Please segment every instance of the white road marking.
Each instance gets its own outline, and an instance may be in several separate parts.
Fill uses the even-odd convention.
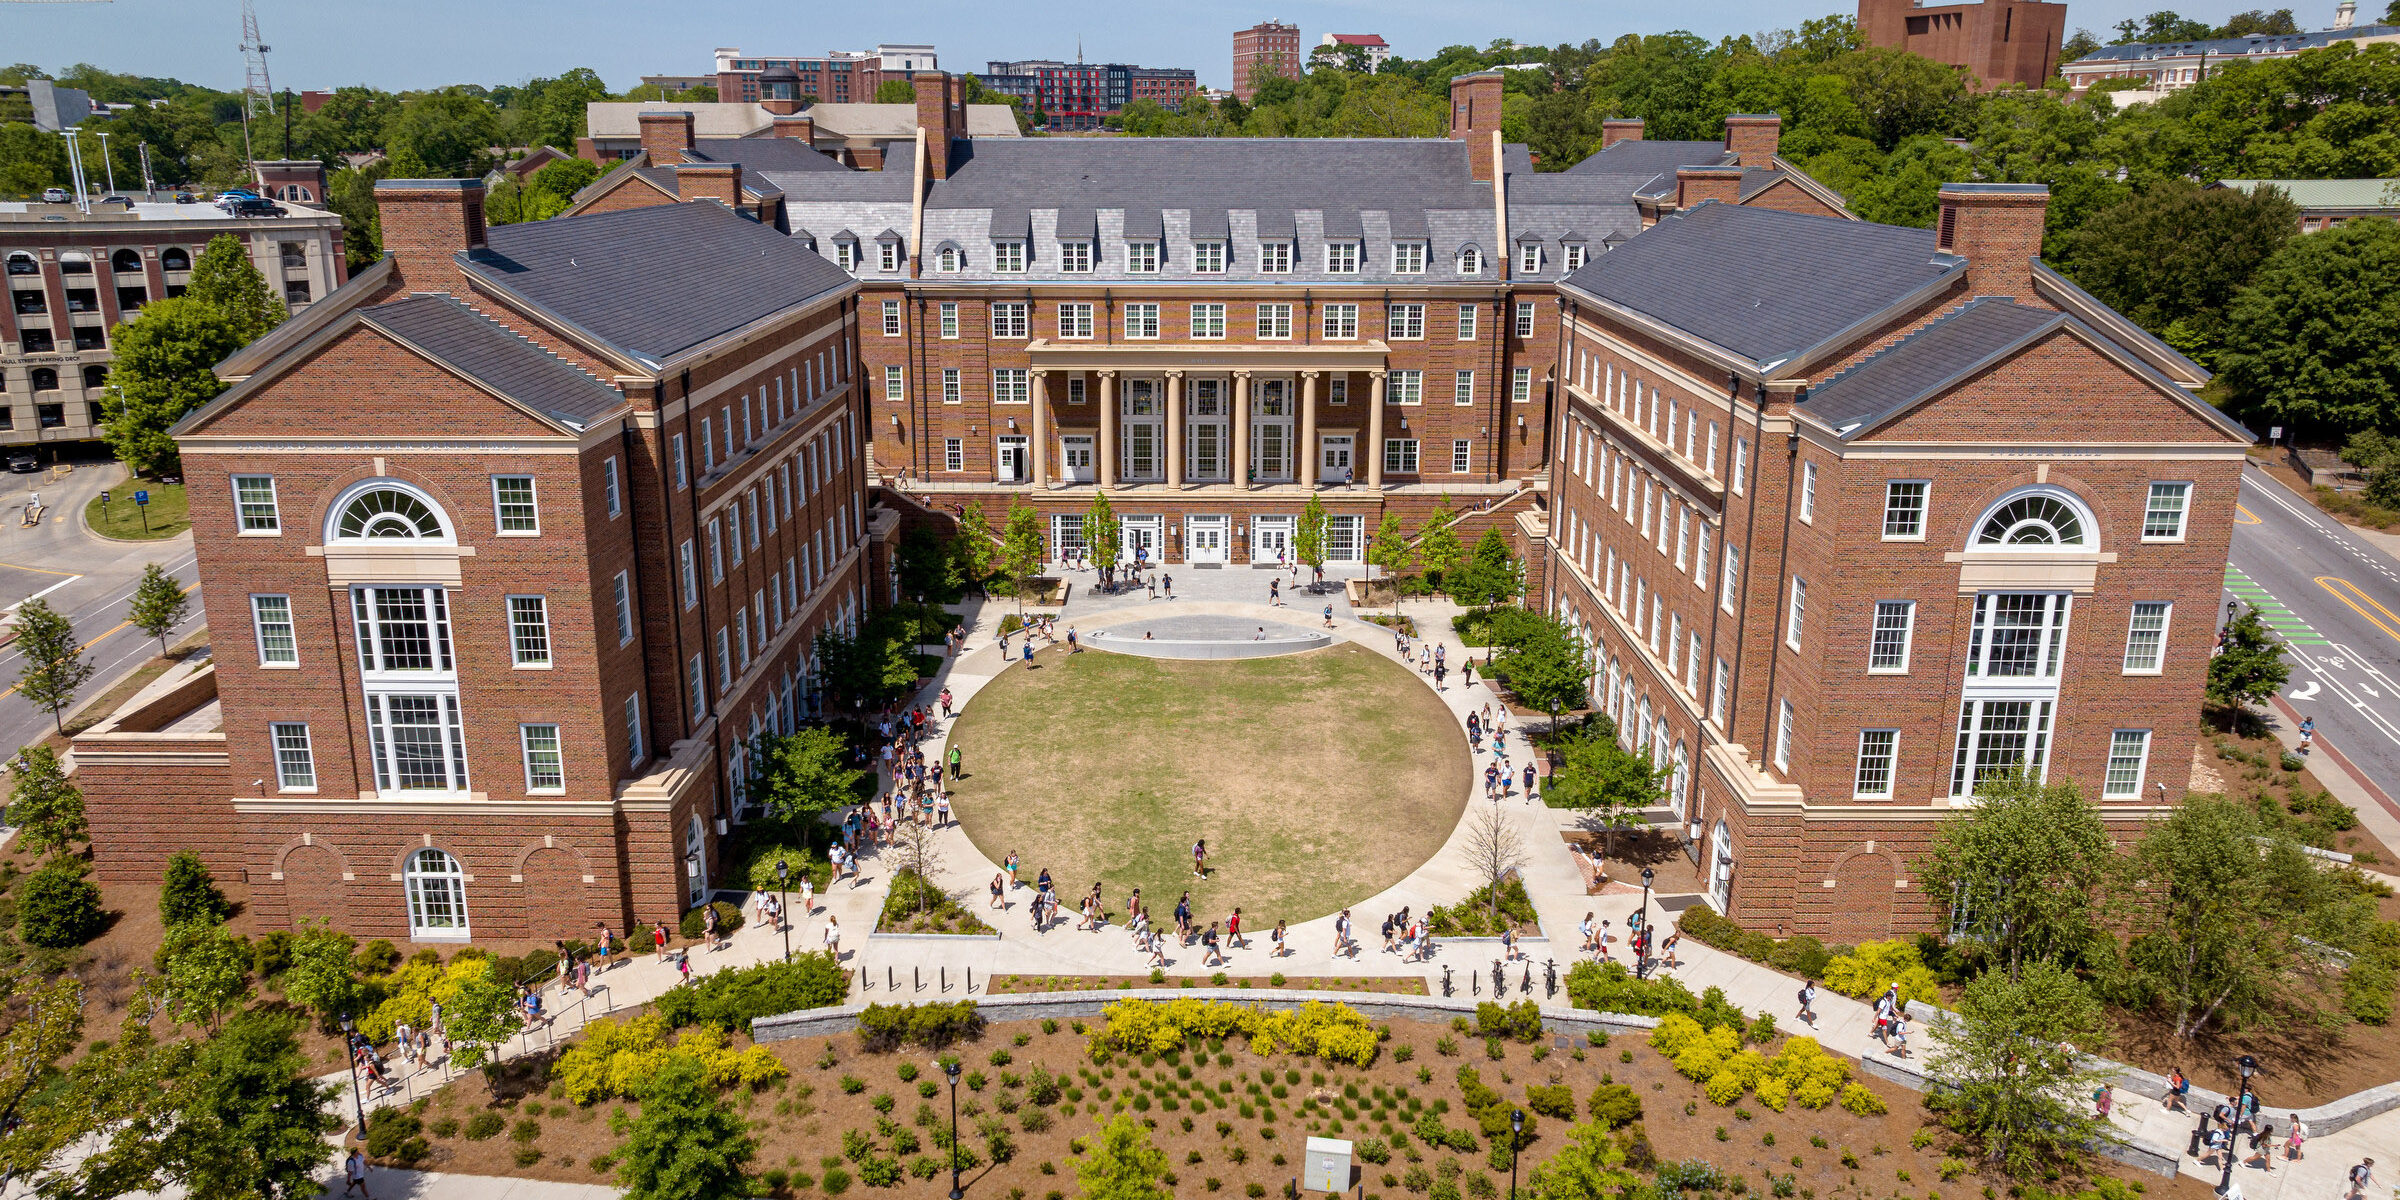
[[[2311,681],[2302,688],[2288,693],[2286,699],[2293,701],[2301,701],[2311,699],[2318,695],[2321,685],[2315,681]]]

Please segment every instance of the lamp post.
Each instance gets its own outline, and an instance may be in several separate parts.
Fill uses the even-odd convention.
[[[949,1148],[949,1156],[952,1167],[953,1183],[949,1195],[949,1200],[963,1200],[964,1193],[960,1183],[961,1177],[960,1158],[957,1141],[957,1102],[956,1091],[960,1078],[960,1065],[955,1059],[941,1064],[949,1083],[951,1103],[951,1142]]]
[[[1511,1167],[1510,1200],[1515,1200],[1517,1191],[1518,1158],[1525,1118],[1523,1109],[1512,1110],[1510,1121],[1512,1131],[1511,1146]]]
[[[2223,1153],[2224,1160],[2222,1178],[2216,1191],[2218,1196],[2225,1197],[2231,1194],[2233,1164],[2236,1156],[2235,1145],[2236,1140],[2235,1131],[2242,1122],[2251,1089],[2251,1079],[2258,1069],[2257,1059],[2245,1053],[2236,1060],[2241,1079],[2240,1090],[2236,1097],[2231,1120],[2226,1127],[2227,1143]]]
[[[1636,937],[1645,941],[1654,939],[1647,911],[1654,879],[1654,869],[1645,866],[1641,873],[1643,888],[1643,898],[1641,903],[1639,928]],[[1637,947],[1637,978],[1645,978],[1649,964],[1648,954]]]
[[[346,1011],[338,1020],[345,1037],[345,1053],[351,1057],[350,1070],[359,1139],[363,1142],[366,1137],[366,1119],[363,1108],[363,1096],[360,1089],[355,1051],[351,1036],[355,1028],[355,1021]]]
[[[784,945],[784,961],[788,963],[790,957],[789,940],[789,932],[790,924],[784,910],[788,904],[789,878],[789,862],[779,857],[776,866],[780,889],[779,893],[778,920],[782,930]]]

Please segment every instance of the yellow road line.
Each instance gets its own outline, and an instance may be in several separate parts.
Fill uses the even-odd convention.
[[[2244,506],[2237,504],[2236,508],[2237,514],[2235,524],[2261,524],[2261,519],[2248,511]]]
[[[0,562],[0,567],[58,576],[75,576],[75,572],[59,571]]]
[[[2315,581],[2336,598],[2396,641],[2400,641],[2400,617],[2367,595],[2353,583],[2344,579],[2328,576],[2316,577]]]

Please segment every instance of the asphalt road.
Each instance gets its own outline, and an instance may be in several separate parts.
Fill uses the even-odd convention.
[[[157,652],[157,644],[126,624],[132,591],[147,563],[158,562],[187,587],[197,580],[189,533],[154,542],[127,543],[104,540],[85,530],[80,516],[87,501],[122,477],[121,469],[109,461],[81,463],[61,479],[47,470],[31,474],[0,473],[0,606],[12,606],[37,595],[73,621],[87,660],[97,668],[83,695],[96,695]],[[52,715],[31,705],[15,689],[23,657],[12,648],[0,649],[0,747],[15,748],[38,738],[53,728]],[[25,509],[36,492],[47,508],[44,520],[32,529],[24,526]],[[195,592],[193,613],[170,641],[202,623]]]
[[[2229,556],[2225,597],[2256,606],[2267,623],[2286,639],[2293,671],[2282,695],[2301,715],[2315,717],[2318,733],[2389,794],[2400,779],[2400,664],[2400,565],[2259,469],[2245,469]]]

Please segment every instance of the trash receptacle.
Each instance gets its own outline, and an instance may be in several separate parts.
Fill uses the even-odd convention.
[[[1339,1193],[1349,1190],[1351,1179],[1352,1141],[1309,1136],[1306,1142],[1303,1186],[1308,1190],[1332,1193]]]

